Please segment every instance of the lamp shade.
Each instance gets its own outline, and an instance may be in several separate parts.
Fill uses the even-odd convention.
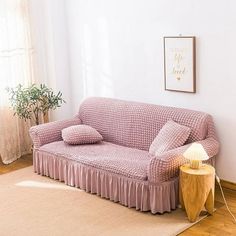
[[[208,160],[209,158],[209,157],[202,145],[198,143],[194,143],[184,152],[183,156],[187,159],[192,160],[201,160],[199,161]]]

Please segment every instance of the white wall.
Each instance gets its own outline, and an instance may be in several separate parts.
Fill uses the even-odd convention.
[[[236,137],[236,79],[235,60],[236,50],[236,16],[235,12],[236,6],[236,1],[232,0],[225,1],[217,0],[132,0],[66,0],[66,9],[69,37],[70,63],[70,73],[72,81],[72,93],[73,111],[76,112],[81,99],[88,96],[107,96],[125,99],[194,109],[204,111],[213,115],[221,142],[221,152],[217,159],[217,171],[222,179],[236,182],[236,173],[235,169],[236,163],[235,145]],[[164,91],[163,68],[163,36],[180,35],[193,35],[197,37],[197,94],[192,94]]]
[[[66,104],[51,113],[50,120],[64,119],[72,116],[72,109],[71,85],[69,67],[69,61],[68,40],[67,27],[65,13],[65,0],[30,0],[30,10],[33,45],[35,53],[35,68],[36,80],[49,86],[56,92],[61,91],[66,102]]]

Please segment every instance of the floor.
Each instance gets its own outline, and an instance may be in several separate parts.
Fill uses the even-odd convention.
[[[0,160],[0,175],[3,174],[8,173],[12,171],[13,171],[26,167],[31,166],[33,164],[32,155],[30,154],[23,156],[17,160],[10,164],[6,165],[4,165]]]
[[[215,201],[215,205],[217,209],[213,216],[210,216],[203,220],[184,232],[179,235],[184,236],[196,236],[194,235],[202,236],[221,235],[219,236],[236,235],[236,225],[233,221],[227,210],[225,205],[223,205],[223,200],[220,192],[218,186],[216,186]],[[32,165],[33,161],[32,160],[32,155],[27,155],[8,165],[4,165],[0,162],[0,175],[3,174]],[[236,216],[236,191],[228,189],[224,189],[225,196],[228,202],[229,206]]]

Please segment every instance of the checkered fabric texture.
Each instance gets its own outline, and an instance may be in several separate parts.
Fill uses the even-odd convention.
[[[202,140],[205,138],[208,132],[208,120],[211,115],[201,112],[184,109],[134,102],[129,102],[121,100],[106,98],[89,98],[81,104],[79,111],[79,117],[83,124],[89,125],[94,128],[103,136],[104,140],[110,142],[121,145],[148,151],[151,144],[161,129],[167,121],[172,120],[182,125],[188,126],[191,130],[187,143]]]
[[[61,133],[62,129],[66,128],[73,125],[77,125],[81,124],[80,118],[76,117],[75,118],[58,121],[47,123],[36,126],[31,127],[29,132],[32,139],[34,145],[34,149],[38,149],[39,147],[48,143],[49,143],[62,140],[62,136]]]
[[[64,141],[65,142],[69,144],[75,145],[80,144],[90,144],[102,141],[103,137],[93,128],[91,126],[85,125],[74,125],[76,126],[71,126],[62,130],[62,137]]]
[[[153,141],[149,149],[149,153],[150,153],[157,156],[167,151],[181,146],[184,145],[190,134],[191,130],[188,126],[181,125],[171,120],[164,125],[156,137]]]

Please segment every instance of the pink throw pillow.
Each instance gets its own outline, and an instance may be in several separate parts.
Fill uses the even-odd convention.
[[[157,156],[167,151],[181,146],[185,143],[188,138],[190,134],[191,130],[188,126],[181,125],[171,120],[169,120],[162,128],[157,135],[150,146],[149,150],[149,154],[150,153]]]
[[[102,140],[103,140],[103,138],[99,132],[90,126],[86,125],[73,125],[75,126],[71,126],[62,130],[62,137],[65,143],[76,145],[79,144],[89,144],[96,143]]]

